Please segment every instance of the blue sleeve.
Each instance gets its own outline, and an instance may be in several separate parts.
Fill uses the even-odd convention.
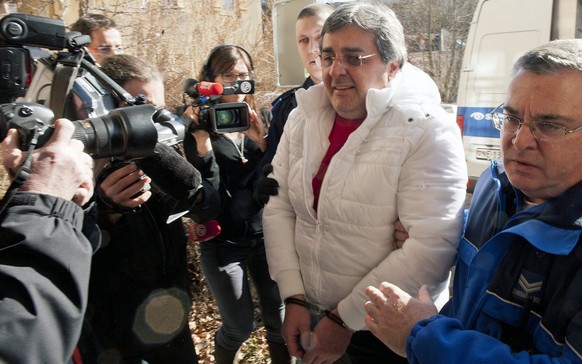
[[[569,357],[552,358],[547,355],[539,354],[533,355],[528,352],[521,352],[513,353],[510,347],[495,338],[474,330],[465,330],[459,320],[453,318],[437,315],[419,322],[415,325],[408,336],[406,349],[408,359],[411,364],[448,363],[446,364],[487,363],[578,363],[582,362],[579,358]]]

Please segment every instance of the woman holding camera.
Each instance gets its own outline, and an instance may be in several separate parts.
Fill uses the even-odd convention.
[[[266,148],[265,129],[259,116],[254,110],[254,100],[252,95],[235,94],[220,96],[218,103],[246,102],[249,106],[250,126],[248,130],[220,133],[208,126],[211,110],[207,105],[189,106],[185,112],[195,127],[185,136],[184,148],[187,159],[204,175],[209,159],[214,156],[220,169],[220,193],[222,200],[222,209],[218,219],[221,229],[220,234],[211,240],[201,243],[201,259],[202,269],[218,304],[222,320],[222,326],[215,335],[215,359],[217,364],[236,363],[240,347],[249,337],[255,325],[249,278],[253,280],[259,298],[263,322],[267,331],[267,338],[272,363],[290,363],[291,359],[280,332],[285,309],[275,282],[270,279],[263,240],[262,217],[262,207],[253,196],[254,181],[259,177],[258,166]],[[252,80],[254,71],[251,57],[242,47],[231,45],[221,45],[211,51],[197,80],[219,83],[225,86],[237,85],[237,80]]]

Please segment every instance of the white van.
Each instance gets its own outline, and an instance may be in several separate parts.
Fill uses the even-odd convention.
[[[554,39],[582,38],[582,5],[579,0],[480,0],[476,9],[468,36],[460,77],[457,104],[457,122],[463,133],[463,139],[469,176],[468,190],[471,191],[477,179],[483,170],[489,166],[489,160],[501,158],[499,131],[494,128],[488,113],[498,106],[504,101],[513,63],[526,51]]]

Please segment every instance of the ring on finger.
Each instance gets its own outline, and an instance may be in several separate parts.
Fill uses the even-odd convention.
[[[404,306],[401,301],[392,301],[392,306],[400,313],[402,313],[402,310]]]

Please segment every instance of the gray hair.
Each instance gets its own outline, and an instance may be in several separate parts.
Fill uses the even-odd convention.
[[[545,74],[553,74],[569,70],[582,72],[582,39],[567,39],[563,40],[556,40],[546,43],[527,52],[516,61],[513,66],[512,74],[516,74],[520,70],[529,71],[540,75]]]
[[[391,8],[380,3],[376,3],[360,1],[341,4],[327,19],[322,30],[322,41],[325,34],[338,31],[344,27],[350,25],[356,26],[364,31],[369,32],[374,34],[376,38],[376,43],[381,59],[386,63],[393,62],[397,62],[402,66],[407,58],[407,52],[403,29],[402,25]]]

